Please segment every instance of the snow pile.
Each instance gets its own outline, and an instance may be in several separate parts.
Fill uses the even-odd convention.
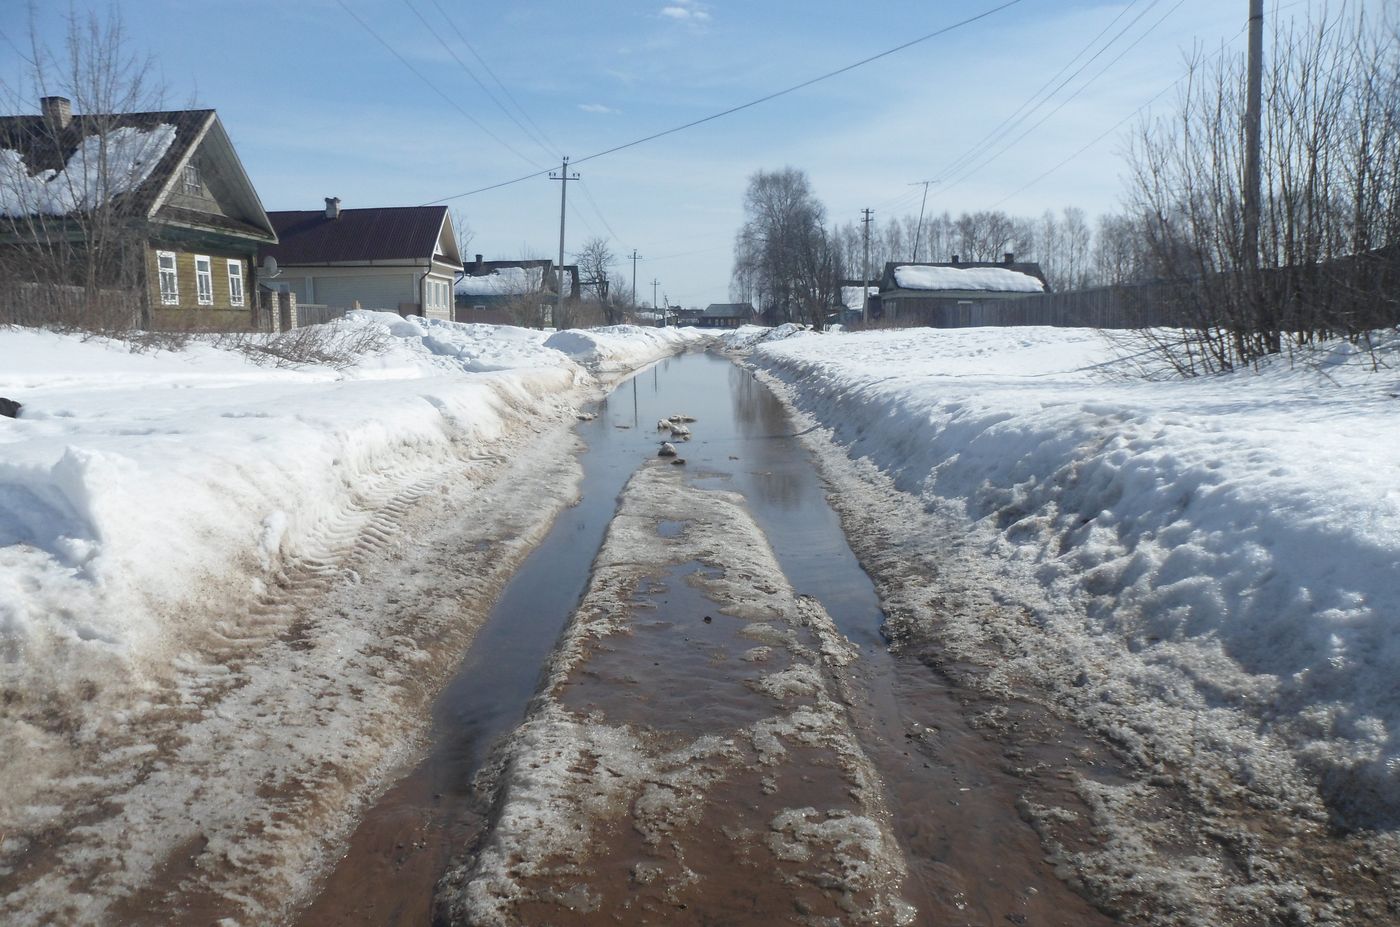
[[[85,137],[61,170],[47,170],[32,174],[21,153],[11,149],[0,149],[0,215],[18,217],[37,215],[64,215],[76,211],[92,209],[116,196],[134,191],[144,182],[175,140],[175,127],[163,123],[149,130],[127,127]]]
[[[1395,820],[1400,811],[1400,639],[1393,630],[1400,602],[1400,421],[1396,374],[1400,342],[1383,346],[1379,373],[1366,356],[1340,345],[1316,368],[1284,367],[1196,381],[1144,382],[1114,376],[1116,351],[1096,333],[1084,330],[1000,328],[909,331],[798,339],[759,346],[753,362],[790,384],[796,404],[828,427],[851,459],[869,459],[925,510],[960,528],[989,587],[1027,603],[1030,623],[1002,631],[1023,637],[998,673],[1034,676],[1077,705],[1081,716],[1158,756],[1207,748],[1237,781],[1266,794],[1286,794],[1298,768],[1311,772],[1332,812],[1354,821]]]
[[[543,292],[543,267],[502,267],[480,276],[465,276],[454,285],[456,294],[468,297],[477,296],[507,296]]]
[[[907,265],[896,267],[894,271],[896,283],[901,288],[922,290],[977,291],[1040,293],[1044,291],[1044,285],[1038,278],[1004,267],[976,267],[960,268],[944,266]]]
[[[160,672],[205,632],[215,615],[255,596],[281,561],[317,550],[327,536],[354,530],[356,509],[385,488],[447,472],[461,454],[546,418],[572,420],[573,407],[596,382],[578,363],[546,344],[545,334],[513,328],[406,319],[390,314],[356,312],[343,324],[380,332],[388,347],[342,372],[326,368],[272,369],[253,365],[240,353],[199,342],[179,352],[131,353],[125,344],[31,330],[0,330],[0,395],[23,402],[22,418],[0,423],[0,685],[39,692]],[[675,350],[680,342],[611,331],[603,337],[612,363],[645,362]]]
[[[760,344],[792,338],[813,333],[810,328],[796,323],[784,323],[775,327],[745,325],[735,329],[725,331],[717,337],[716,341],[722,350],[734,352],[742,352],[750,350]]]
[[[696,328],[659,328],[630,325],[617,325],[584,330],[567,330],[554,333],[543,342],[546,347],[559,351],[576,362],[598,372],[611,372],[634,369],[659,358],[705,343],[711,336]]]

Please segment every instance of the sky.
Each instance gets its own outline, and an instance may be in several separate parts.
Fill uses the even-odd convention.
[[[1021,216],[1077,205],[1093,216],[1118,209],[1124,188],[1126,136],[1146,113],[1168,111],[1190,50],[1241,52],[1249,0],[1026,0],[837,76],[701,125],[601,157],[594,154],[758,99],[994,9],[1006,0],[887,0],[858,4],[828,0],[606,0],[584,4],[529,0],[492,4],[429,0],[244,0],[226,3],[138,0],[90,5],[74,0],[77,12],[119,10],[130,50],[151,55],[172,108],[194,105],[216,108],[267,210],[322,208],[324,197],[339,196],[344,208],[447,202],[472,231],[463,254],[498,259],[557,256],[561,185],[543,175],[469,196],[459,194],[553,168],[568,154],[581,180],[569,184],[564,248],[570,259],[589,237],[607,237],[624,287],[631,287],[634,249],[638,297],[689,306],[728,301],[733,238],[743,219],[743,191],[753,172],[790,166],[806,171],[832,222],[858,221],[862,208],[873,208],[877,223],[918,210],[926,179],[929,212],[999,209]],[[0,79],[9,100],[37,97],[25,76],[29,34],[22,0],[0,0]],[[1043,89],[1069,80],[1060,91],[1002,141],[988,145],[984,138]],[[39,41],[61,49],[67,6],[48,3],[31,14]],[[1267,16],[1305,17],[1324,0],[1269,0]],[[1397,0],[1353,0],[1353,6],[1382,7]]]

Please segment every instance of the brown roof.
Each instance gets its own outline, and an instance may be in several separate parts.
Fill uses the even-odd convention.
[[[322,264],[384,260],[425,260],[433,256],[447,210],[445,205],[430,206],[341,209],[336,219],[327,218],[324,210],[274,211],[268,213],[279,240],[278,244],[261,249],[260,258],[271,256],[281,265]]]
[[[213,109],[166,111],[101,115],[74,115],[66,127],[55,130],[41,115],[0,116],[0,147],[20,151],[32,174],[44,170],[62,170],[85,137],[120,128],[153,129],[163,124],[173,126],[176,131],[175,140],[139,189],[125,195],[131,199],[121,204],[135,214],[146,215],[172,173],[183,160],[204,127],[214,115]]]

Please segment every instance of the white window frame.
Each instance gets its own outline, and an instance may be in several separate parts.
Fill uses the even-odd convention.
[[[196,288],[197,302],[200,306],[214,305],[213,292],[212,259],[206,255],[195,255],[195,262]]]
[[[189,162],[184,169],[183,182],[183,192],[187,195],[200,195],[202,192],[202,181],[199,170],[195,164]]]
[[[177,260],[176,253],[169,251],[156,251],[161,305],[179,305],[179,294]],[[165,266],[168,259],[169,267]]]
[[[227,259],[230,301],[231,306],[243,307],[244,303],[244,279],[242,261],[235,259]]]

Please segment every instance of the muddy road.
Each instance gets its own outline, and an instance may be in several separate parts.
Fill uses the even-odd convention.
[[[435,709],[430,752],[369,809],[344,856],[298,921],[302,924],[765,924],[1096,925],[1116,922],[1084,901],[1050,866],[1023,809],[1029,804],[1073,805],[1069,773],[1114,781],[1119,774],[1096,746],[1027,705],[983,703],[913,657],[892,656],[880,632],[883,616],[873,586],[853,556],[819,478],[781,403],[747,371],[721,358],[695,353],[668,360],[622,384],[577,431],[585,443],[583,496],[516,572]],[[678,444],[683,465],[657,458],[658,420],[678,412],[695,417],[690,440]],[[1056,835],[1073,849],[1073,826]]]

